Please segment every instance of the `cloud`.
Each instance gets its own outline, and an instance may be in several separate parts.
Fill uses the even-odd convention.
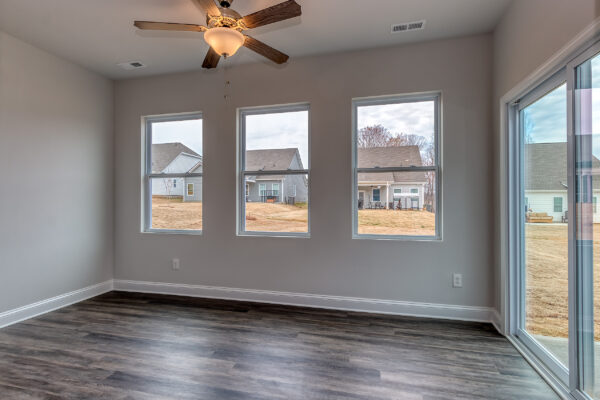
[[[174,121],[162,122],[155,122],[152,126],[152,144],[180,142],[199,154],[202,155],[202,119],[197,119],[193,120]]]
[[[393,104],[366,106],[362,106],[358,107],[357,120],[357,127],[359,130],[365,127],[379,124],[390,130],[392,134],[412,134],[422,136],[433,142],[435,122],[434,101],[425,101],[423,102],[417,102]]]
[[[246,150],[268,149],[298,148],[304,168],[308,168],[308,111],[296,111],[294,112],[277,113],[253,115],[248,115],[245,122],[246,128]]]

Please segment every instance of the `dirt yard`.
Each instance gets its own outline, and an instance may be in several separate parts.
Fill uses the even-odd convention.
[[[359,210],[359,233],[366,234],[429,235],[435,235],[435,214],[424,211],[365,210]],[[307,220],[308,214],[306,204],[289,205],[282,204],[246,203],[246,230],[251,231],[290,232],[306,232],[308,228]],[[152,212],[152,227],[159,229],[170,229],[187,230],[202,229],[202,202],[184,202],[180,199],[170,199],[155,197],[153,201]]]
[[[527,321],[526,328],[531,333],[554,337],[568,337],[568,240],[566,224],[526,224],[526,255],[527,271],[526,275]],[[594,224],[594,277],[594,307],[596,311],[600,310],[600,224]],[[595,340],[600,340],[600,317],[596,317],[595,322]]]
[[[402,235],[416,235],[435,236],[435,214],[427,211],[397,210],[387,210],[359,210],[358,223],[358,233],[363,234]]]

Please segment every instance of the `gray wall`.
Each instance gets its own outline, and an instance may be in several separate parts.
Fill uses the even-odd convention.
[[[115,100],[116,156],[116,278],[194,284],[482,306],[493,305],[492,232],[492,184],[491,85],[492,39],[491,34],[405,46],[294,59],[286,66],[277,67],[266,62],[232,67],[225,72],[231,83],[231,99],[223,103],[224,70],[200,71],[117,82]],[[351,98],[425,91],[443,91],[444,242],[416,242],[351,240],[351,142]],[[236,237],[236,107],[272,105],[308,101],[311,105],[311,211],[311,239]],[[203,236],[140,234],[141,181],[140,170],[141,116],[202,110],[204,119],[204,185],[211,189],[204,192]],[[464,273],[464,288],[451,288],[452,272]],[[172,256],[181,258],[181,270],[174,272],[170,268]]]
[[[113,274],[113,88],[112,82],[0,32],[0,170],[4,173],[0,194],[0,312],[28,304],[110,279]]]
[[[500,266],[501,220],[500,196],[505,196],[500,190],[501,175],[500,160],[500,149],[499,114],[501,97],[532,73],[600,15],[600,0],[515,0],[510,5],[494,32],[494,61],[493,65],[494,99],[493,103],[494,121],[494,148],[495,182],[494,189],[495,231],[494,235],[495,251],[495,276],[496,288],[495,305],[499,311],[501,307],[500,292],[501,273]]]

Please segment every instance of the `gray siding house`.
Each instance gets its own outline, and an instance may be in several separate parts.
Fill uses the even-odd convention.
[[[425,188],[427,181],[426,172],[410,172],[374,172],[358,174],[358,188],[357,205],[358,209],[383,208],[406,209],[422,210],[424,206]],[[361,148],[357,149],[357,168],[372,168],[422,166],[422,160],[418,146],[398,146],[396,147],[385,147]]]
[[[556,143],[536,143],[526,144],[524,149],[525,171],[524,181],[525,191],[525,202],[526,212],[545,213],[553,218],[551,222],[564,222],[568,208],[567,187],[567,144],[563,142]],[[600,196],[600,175],[594,175],[592,181],[593,223],[600,223],[600,216],[597,203]],[[593,155],[592,166],[595,170],[600,170],[600,160]]]
[[[151,149],[152,153],[152,174],[171,173],[182,173],[202,172],[202,156],[183,144],[179,142],[175,143],[153,144]],[[152,181],[152,196],[180,197],[185,201],[202,201],[202,177],[184,178],[154,178]]]
[[[245,181],[246,201],[249,202],[297,203],[308,202],[308,187],[306,175],[258,175],[256,176],[247,176]],[[285,149],[272,149],[250,150],[246,151],[246,170],[261,171],[270,171],[294,169],[304,169],[299,152],[297,148],[287,148]]]

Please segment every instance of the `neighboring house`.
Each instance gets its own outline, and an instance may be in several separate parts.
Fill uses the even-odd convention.
[[[553,222],[562,222],[568,209],[567,184],[567,143],[534,143],[525,145],[524,154],[526,172],[524,181],[525,189],[525,206],[527,210],[536,213],[545,213],[553,218]],[[600,196],[600,176],[595,175],[592,182],[593,192],[593,223],[600,223],[600,216],[597,203]],[[600,160],[593,156],[592,168],[600,169]]]
[[[426,172],[372,172],[358,174],[358,209],[381,207],[399,209],[423,209],[425,189],[427,182]],[[357,153],[358,159],[357,168],[398,167],[423,166],[418,146],[398,146],[392,147],[358,148]]]
[[[247,176],[245,184],[246,196],[246,201],[250,202],[297,203],[308,202],[308,187],[305,175],[259,175],[257,176]],[[279,171],[291,169],[304,169],[299,152],[297,148],[288,148],[284,149],[273,149],[251,150],[246,151],[246,164],[245,169],[252,171]]]
[[[181,143],[152,144],[152,174],[169,173],[193,173],[202,172],[202,157],[191,149]],[[202,177],[182,178],[168,178],[154,178],[152,181],[152,196],[182,197],[183,201],[202,201]]]

